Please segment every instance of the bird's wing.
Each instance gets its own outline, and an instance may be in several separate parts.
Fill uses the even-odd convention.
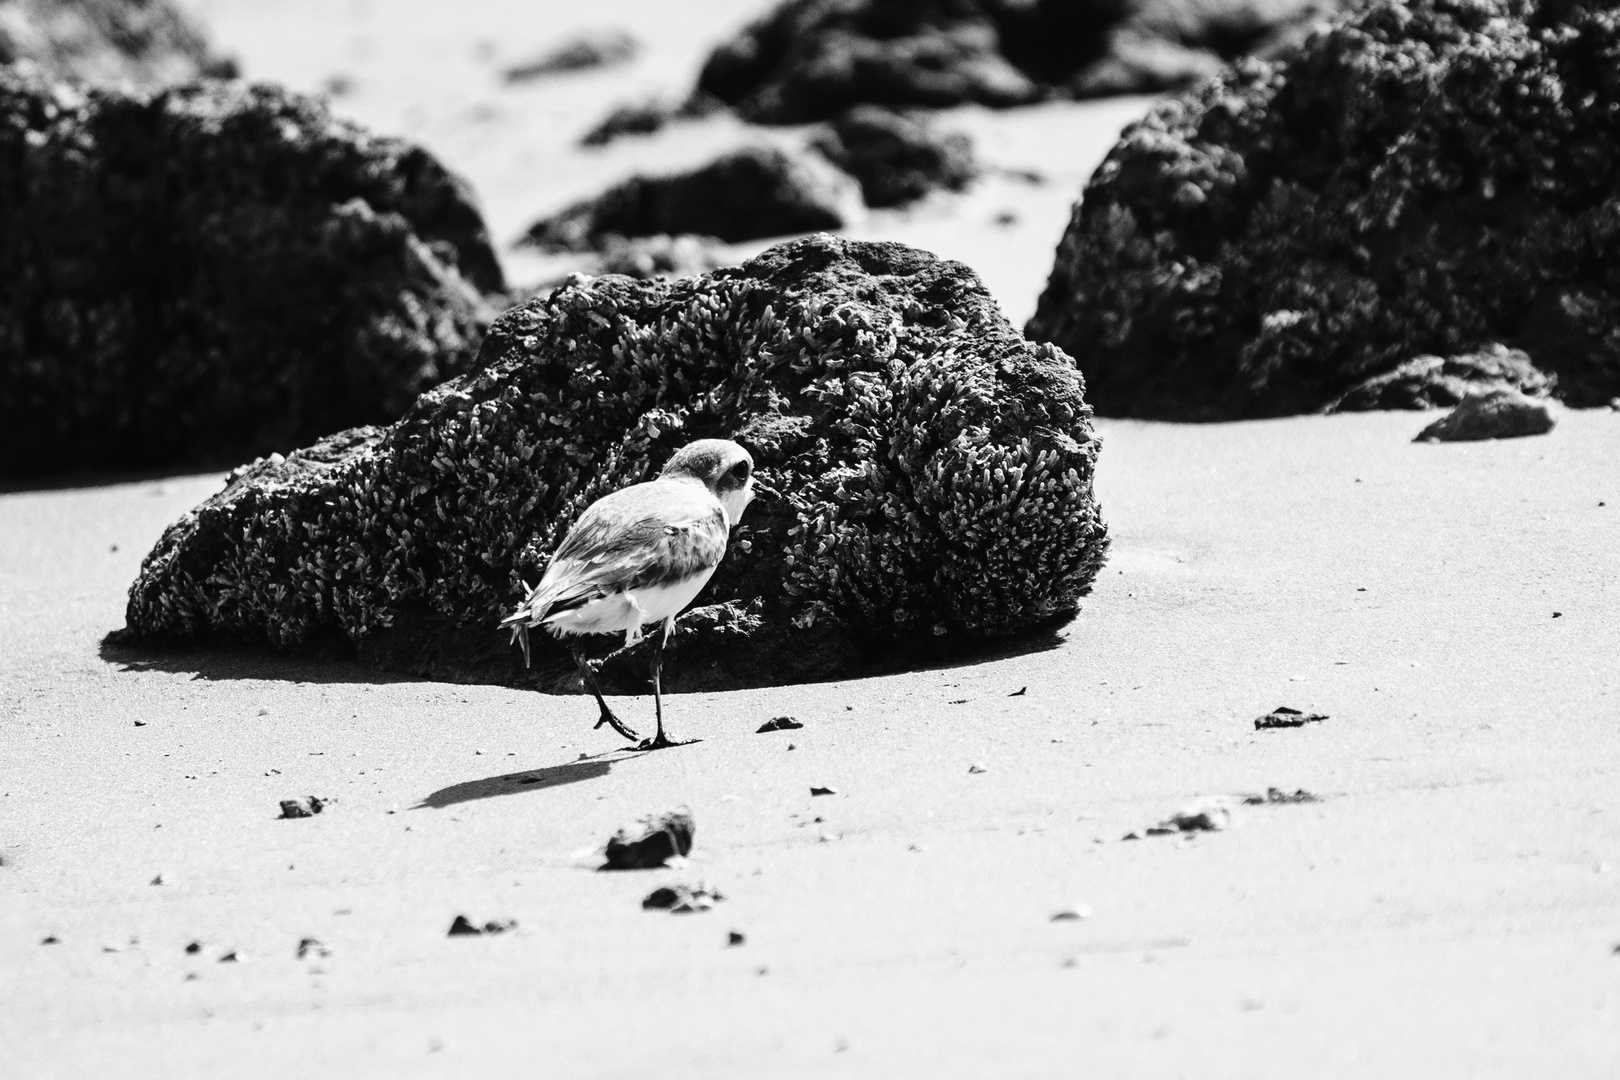
[[[692,485],[656,481],[632,486],[600,499],[584,512],[559,547],[539,585],[505,623],[527,622],[534,625],[550,616],[613,593],[680,581],[715,567],[724,555],[729,530],[725,510],[711,494]]]

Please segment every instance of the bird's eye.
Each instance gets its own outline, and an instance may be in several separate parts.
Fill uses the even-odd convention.
[[[751,469],[750,463],[745,460],[737,463],[727,472],[730,478],[739,484],[745,483],[749,477]]]

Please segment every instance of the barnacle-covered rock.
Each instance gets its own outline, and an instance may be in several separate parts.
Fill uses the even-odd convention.
[[[897,244],[856,243],[819,235],[777,246],[740,267],[680,280],[583,279],[505,313],[490,330],[477,370],[428,392],[393,427],[358,429],[234,473],[226,488],[170,528],[147,558],[130,593],[124,642],[229,638],[293,645],[340,637],[371,664],[443,678],[576,687],[564,652],[546,635],[536,635],[536,670],[529,673],[495,624],[523,596],[578,513],[602,494],[654,476],[673,451],[697,437],[732,436],[753,452],[761,495],[732,534],[728,555],[673,642],[668,677],[683,687],[761,684],[846,675],[887,648],[937,647],[1025,630],[1071,613],[1100,567],[1108,541],[1091,486],[1098,448],[1078,371],[1060,350],[1030,344],[1011,327],[970,269]],[[621,664],[605,674],[628,691],[644,689],[645,667]]]
[[[77,90],[0,73],[0,475],[19,476],[87,467],[134,467],[229,460],[297,445],[349,425],[395,420],[422,389],[470,365],[492,312],[480,292],[502,289],[501,272],[468,189],[422,149],[334,120],[320,102],[270,87],[217,82],[148,93]]]
[[[859,181],[866,204],[872,207],[898,206],[920,199],[935,189],[960,190],[977,174],[971,139],[960,132],[938,132],[922,117],[876,106],[861,106],[841,116],[811,140],[812,147]]]
[[[1426,409],[1456,405],[1468,396],[1496,389],[1513,389],[1528,395],[1546,396],[1555,382],[1537,368],[1525,352],[1494,343],[1480,350],[1451,357],[1420,356],[1399,365],[1394,370],[1365,379],[1328,406],[1328,411],[1355,411],[1401,409]]]
[[[1048,96],[1160,91],[1205,77],[1236,56],[1282,52],[1344,0],[787,0],[714,50],[700,74],[698,89],[731,105],[742,117],[758,123],[795,123],[828,119],[858,104],[943,107],[972,102],[993,107],[1022,105]]]
[[[1105,413],[1192,420],[1382,405],[1382,393],[1351,393],[1418,356],[1454,357],[1494,342],[1522,350],[1570,404],[1600,404],[1620,391],[1620,82],[1612,77],[1620,46],[1620,13],[1613,5],[1547,0],[1380,0],[1276,66],[1253,61],[1161,107],[1126,133],[1088,185],[1058,249],[1054,271],[1027,333],[1072,352],[1085,370],[1092,402]],[[1533,390],[1536,377],[1522,373],[1504,380]]]
[[[212,52],[205,31],[173,0],[6,0],[0,3],[0,66],[24,63],[45,78],[92,84],[128,83],[145,86],[179,83],[205,76],[233,76],[235,63]]]
[[[727,153],[694,170],[677,174],[633,177],[588,200],[582,201],[532,225],[523,241],[547,252],[600,250],[628,237],[687,234],[711,236],[729,243],[844,227],[860,214],[861,202],[856,182],[816,154],[793,152],[770,146],[751,146]]]
[[[1414,440],[1420,442],[1451,442],[1515,438],[1548,433],[1556,424],[1546,400],[1537,400],[1511,389],[1496,389],[1468,396],[1449,413],[1424,428]]]

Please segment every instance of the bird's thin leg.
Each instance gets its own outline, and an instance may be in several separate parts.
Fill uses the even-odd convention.
[[[642,742],[636,749],[649,750],[672,747],[685,744],[668,739],[662,726],[661,674],[665,646],[673,627],[673,616],[665,621],[652,646],[650,669],[655,699],[655,712],[657,728],[655,737]]]
[[[572,651],[584,683],[595,698],[600,708],[600,717],[593,729],[607,724],[624,737],[631,740],[638,740],[640,736],[620,720],[612,711],[603,698],[595,672],[588,662],[582,649],[575,647]]]

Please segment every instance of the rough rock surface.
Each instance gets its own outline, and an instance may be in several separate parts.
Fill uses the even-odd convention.
[[[319,102],[274,88],[220,82],[141,95],[99,89],[88,94],[0,73],[0,475],[23,476],[83,467],[137,467],[230,460],[294,446],[357,423],[392,421],[427,387],[471,364],[491,313],[480,293],[503,288],[500,269],[468,189],[423,150],[334,121]]]
[[[36,75],[49,79],[91,84],[129,83],[145,87],[183,82],[206,76],[234,76],[235,64],[212,53],[204,30],[171,0],[0,0],[0,66],[27,64]]]
[[[497,627],[582,509],[603,494],[654,475],[675,449],[698,437],[733,436],[755,455],[760,496],[733,534],[727,557],[672,642],[665,684],[685,688],[771,684],[846,676],[886,650],[926,651],[1041,627],[1072,612],[1102,564],[1108,540],[1091,487],[1098,446],[1077,369],[1061,351],[1028,343],[1006,320],[970,269],[899,245],[847,242],[823,234],[777,246],[742,266],[687,280],[640,282],[616,275],[583,280],[507,312],[492,326],[476,371],[430,391],[393,427],[354,429],[290,456],[242,468],[221,492],[169,528],[142,565],[116,645],[231,638],[285,645],[352,642],[363,662],[431,677],[577,689],[565,651],[541,634],[532,672]],[[646,667],[625,655],[603,675],[627,693],[646,689]]]
[[[1050,95],[1149,92],[1184,85],[1215,72],[1231,57],[1284,50],[1340,4],[1340,0],[788,0],[715,49],[701,72],[697,88],[731,105],[744,118],[760,123],[797,123],[831,118],[858,104],[943,107],[972,102],[994,107],[1021,105]]]
[[[1546,402],[1530,398],[1512,389],[1499,389],[1468,396],[1450,413],[1426,427],[1413,441],[1432,441],[1449,442],[1512,438],[1543,434],[1554,428],[1555,421]]]
[[[1417,410],[1456,405],[1470,395],[1496,389],[1513,389],[1535,397],[1549,394],[1554,381],[1534,366],[1527,353],[1494,343],[1481,350],[1452,357],[1421,356],[1400,365],[1392,371],[1364,380],[1329,406],[1329,411],[1355,411],[1400,409]]]
[[[621,137],[651,134],[678,120],[702,118],[725,110],[725,105],[709,95],[699,92],[682,101],[656,97],[617,106],[580,138],[580,145],[590,147],[604,146]]]
[[[611,243],[602,251],[597,273],[621,274],[640,279],[658,277],[686,277],[706,273],[727,264],[721,253],[722,249],[707,237],[687,235],[672,236],[660,235],[621,240]]]
[[[939,133],[923,118],[876,106],[862,106],[849,111],[812,139],[811,147],[859,181],[866,204],[872,207],[896,207],[920,199],[935,189],[960,190],[977,174],[971,139],[962,133]]]
[[[1089,183],[1058,250],[1053,274],[1027,332],[1074,353],[1086,373],[1092,402],[1104,413],[1186,419],[1270,415],[1317,410],[1417,355],[1455,356],[1494,342],[1522,349],[1571,404],[1598,404],[1620,390],[1620,83],[1610,76],[1620,45],[1620,12],[1606,6],[1531,0],[1382,0],[1275,66],[1249,60],[1219,80],[1164,104],[1127,132]]]
[[[531,226],[524,241],[548,252],[600,250],[625,237],[688,234],[712,236],[728,243],[845,227],[860,210],[860,198],[854,181],[814,153],[794,153],[771,146],[755,146],[730,152],[691,172],[661,176],[634,176],[592,199],[585,200]]]

